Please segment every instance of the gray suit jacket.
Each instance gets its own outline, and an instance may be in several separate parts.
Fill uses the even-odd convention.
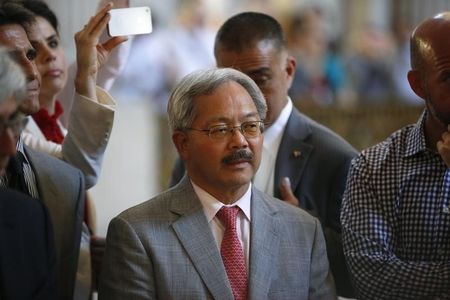
[[[81,231],[81,226],[84,215],[84,179],[82,173],[77,169],[60,160],[36,151],[24,146],[25,153],[29,160],[36,177],[38,190],[40,199],[46,204],[53,224],[56,254],[56,268],[58,292],[58,299],[72,299],[78,260]]]
[[[108,231],[106,247],[98,299],[233,299],[232,292],[220,254],[199,200],[186,176],[178,185],[154,198],[122,213],[111,221]],[[249,299],[335,299],[333,280],[329,271],[324,240],[320,224],[317,220],[300,209],[294,208],[253,188],[251,210],[252,217],[251,226],[249,281]]]
[[[300,202],[300,206],[321,220],[326,240],[328,256],[332,273],[334,277],[338,294],[345,297],[353,297],[354,293],[345,263],[342,247],[341,237],[340,214],[341,203],[351,159],[356,156],[357,152],[350,144],[330,130],[314,121],[294,108],[288,120],[280,145],[276,160],[274,182],[274,194],[275,198],[281,198],[279,190],[280,182],[283,177],[290,177],[292,191]],[[172,186],[180,180],[184,173],[184,166],[179,158],[173,171],[170,185]]]

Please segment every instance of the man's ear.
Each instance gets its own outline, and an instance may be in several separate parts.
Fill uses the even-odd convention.
[[[407,78],[411,88],[417,96],[418,96],[423,99],[427,98],[426,97],[426,94],[423,80],[421,75],[419,71],[417,70],[410,70],[407,75]]]
[[[172,140],[176,148],[181,159],[184,161],[188,159],[188,144],[189,140],[188,136],[185,132],[178,130],[177,130],[173,132],[172,136]]]
[[[296,68],[296,61],[294,57],[290,55],[288,55],[286,59],[286,65],[285,70],[287,78],[287,88],[290,89],[295,74]]]

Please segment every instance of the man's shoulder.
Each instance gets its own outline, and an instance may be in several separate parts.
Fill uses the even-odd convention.
[[[266,210],[269,214],[273,214],[277,216],[280,221],[290,223],[295,222],[300,223],[311,226],[316,226],[317,218],[316,218],[304,210],[300,208],[287,203],[284,201],[266,194],[258,189],[254,188],[253,190],[254,196],[266,206]]]
[[[306,115],[302,113],[297,110],[294,110],[293,113],[294,118],[301,120],[298,124],[301,126],[307,127],[307,129],[300,129],[303,130],[308,130],[310,133],[308,137],[305,142],[309,143],[318,148],[326,152],[331,150],[336,155],[349,157],[353,157],[357,154],[357,150],[347,141],[342,137],[332,130],[324,125],[317,122]]]
[[[130,223],[139,223],[142,221],[149,223],[150,221],[157,222],[175,218],[174,213],[171,211],[174,205],[174,201],[178,201],[182,204],[189,200],[183,201],[183,189],[176,187],[166,190],[150,199],[127,209],[120,213],[116,218],[122,219]],[[179,209],[184,209],[178,206],[180,205],[175,205]],[[187,195],[185,192],[184,195],[187,199]]]
[[[62,160],[47,154],[40,151],[37,151],[25,145],[24,146],[25,152],[27,157],[35,168],[42,168],[51,169],[58,173],[63,172],[70,173],[78,175],[81,174],[81,171],[75,167],[69,164]]]
[[[355,163],[361,164],[365,164],[369,166],[375,167],[379,167],[384,165],[387,163],[399,163],[406,153],[408,144],[408,139],[409,135],[413,129],[415,125],[408,125],[392,133],[391,135],[381,142],[363,150],[355,159]]]

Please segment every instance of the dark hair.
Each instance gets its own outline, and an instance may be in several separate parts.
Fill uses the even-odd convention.
[[[16,24],[22,26],[25,30],[35,22],[35,18],[33,14],[28,10],[23,7],[19,2],[11,0],[0,1],[0,26],[3,25]]]
[[[39,16],[47,20],[55,30],[58,34],[58,21],[56,16],[46,3],[40,0],[23,0],[19,2],[22,5],[37,16]]]
[[[243,50],[251,48],[256,45],[257,42],[264,40],[272,41],[273,46],[277,49],[281,49],[286,47],[286,43],[283,31],[281,25],[272,17],[263,13],[251,12],[245,12],[236,15],[227,20],[220,28],[216,36],[214,50],[216,54],[219,46],[229,50],[239,52]]]

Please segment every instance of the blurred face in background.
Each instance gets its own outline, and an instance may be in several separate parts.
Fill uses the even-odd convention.
[[[67,80],[67,64],[63,48],[58,34],[49,22],[45,18],[38,16],[36,18],[36,22],[29,30],[28,36],[33,47],[36,49],[37,53],[35,61],[39,72],[42,78],[41,93],[39,98],[41,102],[46,99],[51,98],[63,89]]]

